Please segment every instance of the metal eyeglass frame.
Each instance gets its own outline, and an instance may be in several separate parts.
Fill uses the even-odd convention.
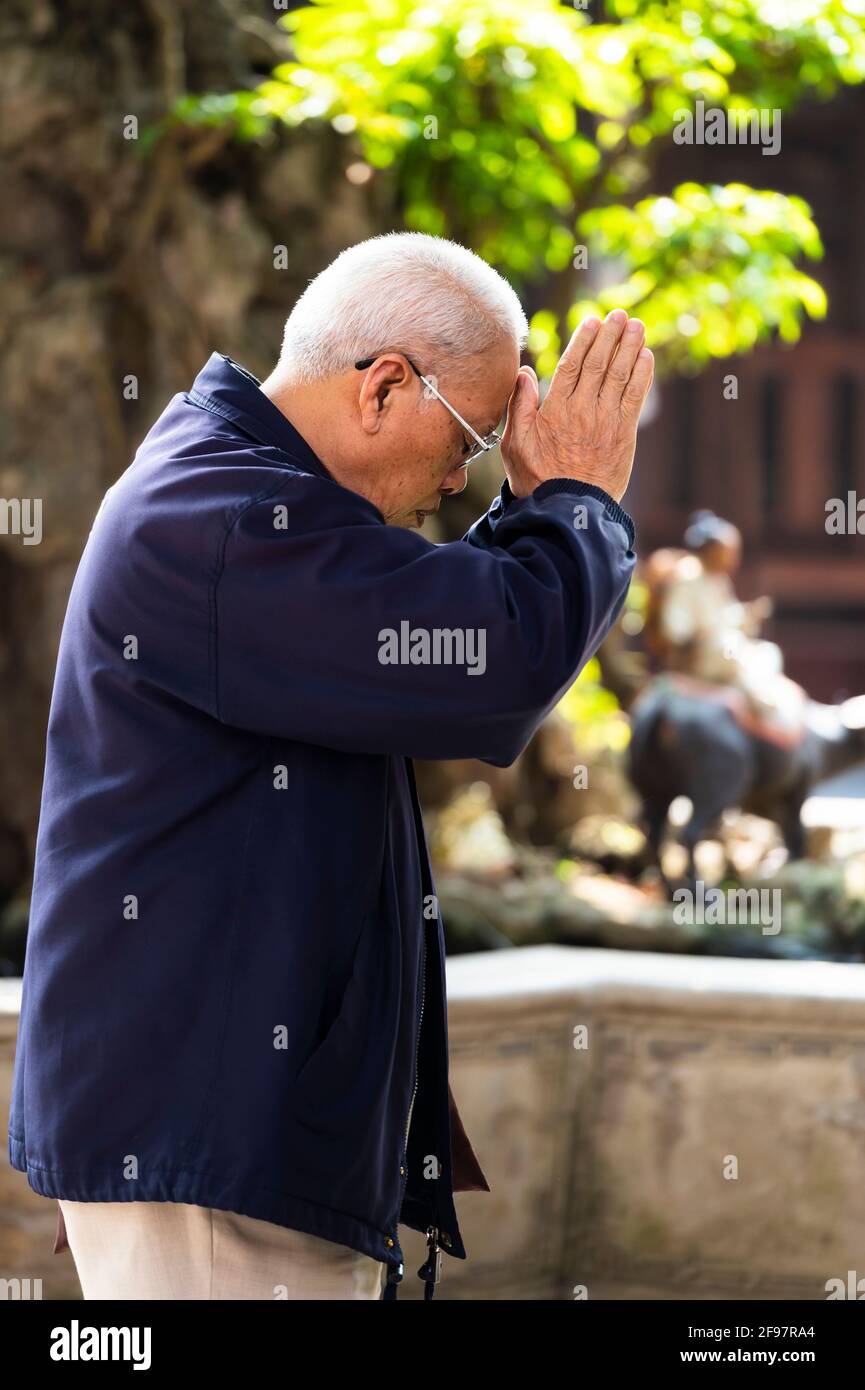
[[[427,388],[448,410],[477,443],[479,447],[464,460],[460,466],[467,466],[478,459],[484,453],[494,448],[501,443],[501,436],[495,430],[483,438],[479,435],[435,387],[430,379],[423,375],[407,355],[403,353],[398,353],[407,361],[414,372]],[[371,366],[378,356],[383,354],[376,355],[356,362],[355,369],[364,370]]]

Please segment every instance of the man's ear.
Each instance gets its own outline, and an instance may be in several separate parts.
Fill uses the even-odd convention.
[[[412,373],[407,364],[397,355],[380,357],[365,371],[358,395],[358,403],[361,427],[368,433],[373,434],[379,431],[387,413],[396,406],[395,391],[411,387]]]

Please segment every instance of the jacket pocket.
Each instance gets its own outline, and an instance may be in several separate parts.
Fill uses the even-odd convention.
[[[331,1039],[345,1009],[348,993],[358,965],[358,955],[369,920],[368,916],[363,921],[352,948],[350,961],[346,971],[336,1007],[322,1008],[322,1012],[331,1015],[324,1032],[301,1065],[295,1076],[295,1085],[299,1084],[309,1068]],[[325,992],[326,997],[338,992],[339,984],[332,990],[332,981],[328,980]]]
[[[341,1049],[341,1042],[362,1018],[356,1008],[363,991],[359,975],[363,968],[363,945],[369,932],[370,920],[368,916],[358,934],[347,980],[337,1009],[321,1040],[317,1043],[295,1077],[295,1086],[299,1091],[309,1083],[310,1077],[320,1076],[328,1055],[334,1048]]]
[[[337,1013],[325,1035],[296,1075],[293,1091],[296,1114],[301,1121],[316,1129],[344,1133],[356,1125],[367,1125],[386,1086],[393,1052],[389,1020],[395,1021],[394,1000],[399,998],[398,984],[390,982],[383,922],[374,914],[366,920],[358,941],[352,969]]]

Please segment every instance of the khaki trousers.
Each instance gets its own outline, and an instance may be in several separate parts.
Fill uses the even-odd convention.
[[[60,1200],[67,1236],[85,1300],[381,1300],[385,1263],[332,1241],[233,1212],[182,1203],[140,1201],[111,1203]]]

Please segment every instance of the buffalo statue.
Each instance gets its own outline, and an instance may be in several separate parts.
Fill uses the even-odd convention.
[[[695,882],[694,849],[700,840],[707,837],[726,808],[737,808],[777,822],[791,859],[805,856],[805,835],[801,817],[802,806],[816,784],[838,772],[865,760],[865,696],[856,697],[834,706],[807,700],[804,729],[794,737],[756,722],[743,695],[729,687],[711,686],[674,673],[654,677],[631,707],[632,731],[628,757],[630,778],[643,801],[645,828],[653,861],[660,867],[660,846],[671,804],[678,796],[688,797],[694,807],[689,823],[680,831],[680,839],[687,851],[690,882]]]

